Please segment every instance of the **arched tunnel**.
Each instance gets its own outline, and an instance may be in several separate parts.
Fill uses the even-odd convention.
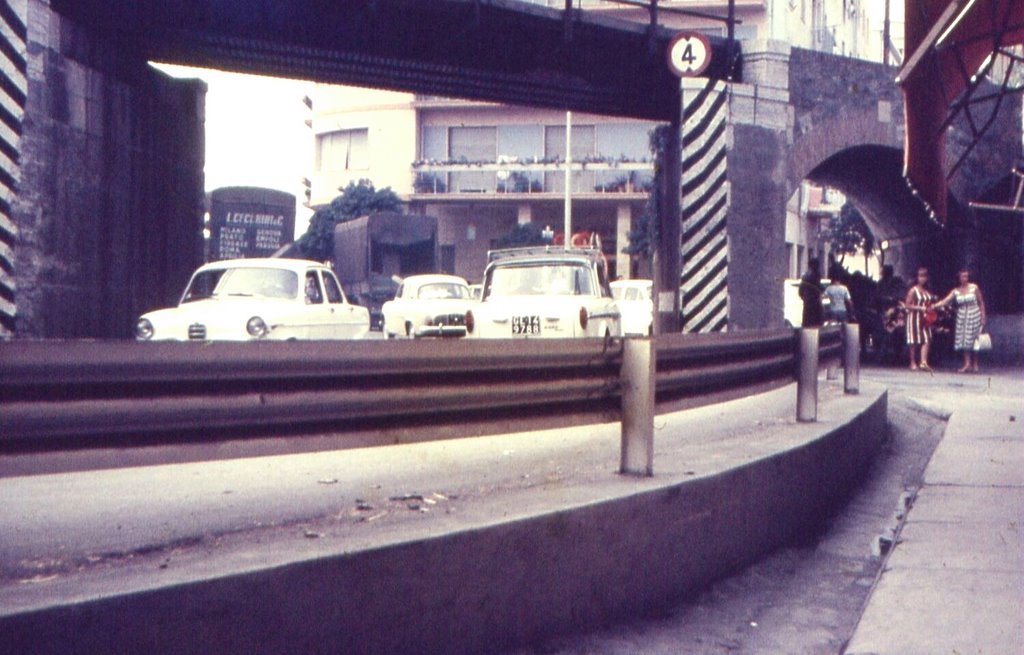
[[[931,218],[924,205],[909,188],[903,177],[903,152],[897,148],[879,145],[860,145],[841,150],[818,164],[806,177],[809,181],[842,191],[862,214],[874,233],[876,245],[888,240],[885,262],[894,266],[895,273],[908,281],[912,279],[918,266],[927,266],[932,272],[932,281],[937,292],[950,288],[955,282],[957,269],[967,266],[984,289],[990,310],[996,313],[1015,313],[1024,308],[1022,235],[1024,224],[1016,213],[972,209],[951,193],[947,199],[949,218],[944,226]],[[1005,203],[1013,192],[1011,177],[1007,176],[993,185],[978,200],[991,204]]]
[[[950,250],[956,244],[949,237],[950,228],[943,228],[930,217],[924,205],[914,194],[906,183],[902,174],[903,154],[900,149],[881,145],[858,145],[839,151],[818,164],[806,178],[816,184],[836,189],[844,193],[863,215],[875,237],[875,243],[888,242],[885,258],[885,263],[893,265],[896,274],[907,280],[912,279],[918,266],[926,266],[934,271],[933,279],[943,282],[960,264],[958,254]]]

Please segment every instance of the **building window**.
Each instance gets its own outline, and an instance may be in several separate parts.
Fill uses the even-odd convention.
[[[368,144],[368,129],[352,129],[350,130],[341,130],[322,134],[317,136],[317,170],[322,171],[349,170],[365,170],[369,167]]]
[[[448,136],[449,160],[456,162],[460,161],[493,163],[496,159],[497,127],[450,127]],[[495,193],[496,177],[495,172],[458,172],[450,174],[450,184],[453,191],[460,192],[480,192]]]
[[[448,128],[444,126],[424,126],[422,132],[421,158],[427,160],[432,160],[443,161],[448,159]]]
[[[596,137],[594,125],[572,125],[572,154],[574,161],[579,161],[596,154]],[[545,157],[564,159],[566,151],[565,146],[566,133],[564,125],[545,126]],[[573,184],[572,188],[573,192],[593,192],[597,184],[595,173],[588,171],[577,171],[572,174]],[[565,177],[563,172],[545,173],[545,190],[549,192],[563,193],[565,188]]]

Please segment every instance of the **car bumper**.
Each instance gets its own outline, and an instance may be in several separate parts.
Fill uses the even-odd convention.
[[[465,337],[467,332],[465,326],[421,326],[415,330],[415,337]]]

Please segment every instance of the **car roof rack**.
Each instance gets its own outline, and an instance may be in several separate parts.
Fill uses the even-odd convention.
[[[602,255],[601,250],[594,248],[573,248],[567,249],[560,245],[549,245],[545,246],[534,246],[488,250],[488,263],[504,259],[520,257],[534,257],[548,255],[567,255],[582,258],[600,260]]]

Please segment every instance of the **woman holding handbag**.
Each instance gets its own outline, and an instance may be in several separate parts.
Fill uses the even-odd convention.
[[[959,285],[933,307],[939,308],[954,302],[956,310],[954,349],[963,353],[963,366],[958,370],[962,373],[979,371],[976,343],[983,334],[986,322],[986,311],[983,295],[979,287],[970,281],[970,271],[965,268],[959,271]]]

